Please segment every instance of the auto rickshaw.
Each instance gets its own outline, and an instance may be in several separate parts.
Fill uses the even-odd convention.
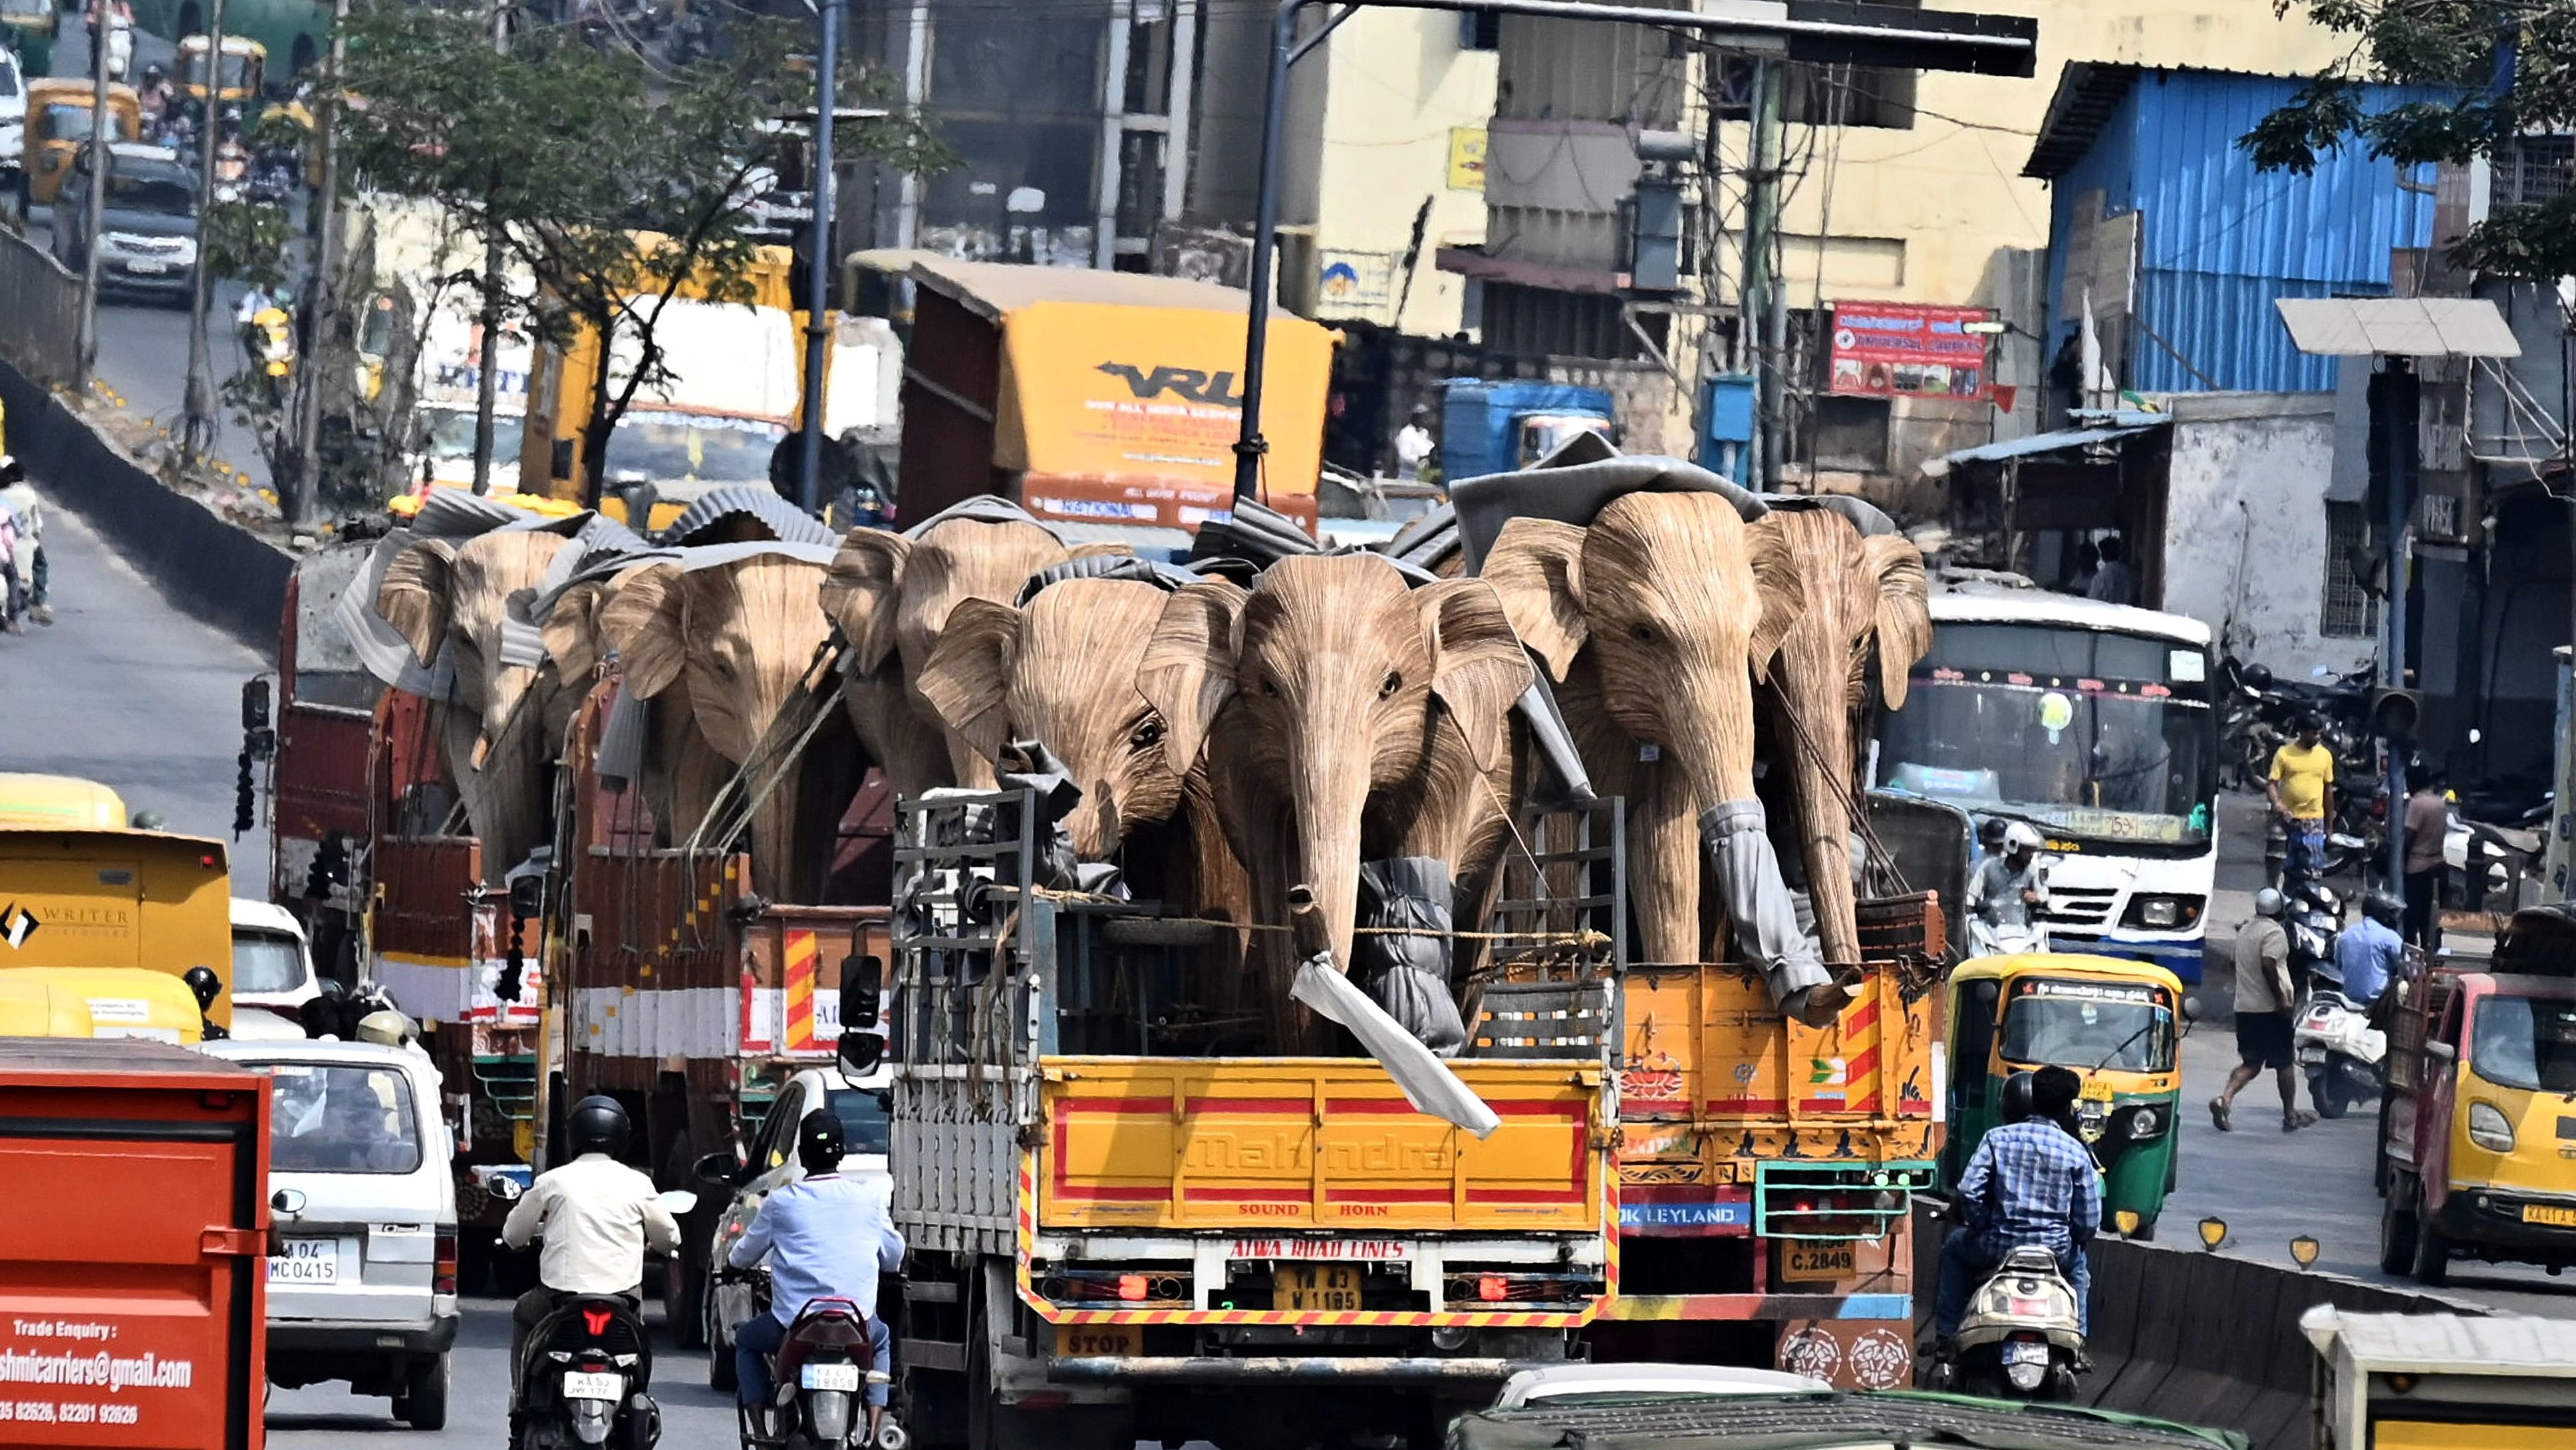
[[[225,104],[247,105],[261,94],[265,76],[266,49],[261,43],[243,36],[228,34],[222,40],[223,59],[219,79],[219,102]],[[177,45],[175,78],[178,94],[190,105],[201,110],[207,102],[209,86],[209,37],[198,34],[182,38]]]
[[[28,87],[26,161],[23,174],[24,200],[27,206],[51,206],[72,168],[75,155],[91,135],[94,81],[80,78],[50,78],[31,82]],[[141,124],[139,96],[131,86],[113,83],[109,88],[110,142],[130,142],[139,139]]]
[[[0,0],[0,30],[6,30],[1,39],[18,53],[26,77],[30,79],[49,75],[59,24],[59,12],[53,0]]]
[[[2078,1114],[2081,1132],[2105,1174],[2103,1229],[2151,1240],[2164,1202],[2177,1181],[2176,1113],[2181,1081],[2177,1058],[2180,1023],[2196,1013],[2172,972],[2141,961],[2080,954],[2032,953],[1971,959],[1952,972],[1948,989],[1949,1130],[1941,1163],[1941,1185],[1954,1188],[1986,1131],[1998,1124],[2003,1084],[2013,1073],[2053,1065],[2071,1068],[2084,1079]]]

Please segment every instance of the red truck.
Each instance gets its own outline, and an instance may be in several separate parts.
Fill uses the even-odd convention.
[[[0,1446],[255,1449],[262,1445],[271,1082],[267,1075],[172,1045],[140,1041],[0,1037],[0,1301]]]

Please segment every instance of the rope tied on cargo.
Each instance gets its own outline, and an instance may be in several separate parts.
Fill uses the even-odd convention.
[[[1611,943],[1607,934],[1587,929],[1563,933],[1475,931],[1456,928],[1439,934],[1468,940],[1524,942],[1558,946],[1575,946],[1590,950],[1607,950]],[[1064,904],[1128,908],[1135,903],[1100,894],[1033,886],[1028,889],[1031,897]],[[1216,918],[1193,918],[1223,929],[1289,934],[1295,929],[1286,925],[1234,922]],[[1417,927],[1388,927],[1354,926],[1354,935],[1397,936],[1420,936],[1434,934]],[[1002,887],[996,891],[1017,894],[1017,887]]]

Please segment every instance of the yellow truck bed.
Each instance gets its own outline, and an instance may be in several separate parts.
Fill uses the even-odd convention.
[[[1589,1062],[1458,1060],[1450,1065],[1501,1117],[1502,1126],[1485,1141],[1412,1109],[1385,1071],[1369,1059],[1196,1059],[1049,1057],[1041,1060],[1043,1145],[1037,1154],[1041,1227],[1188,1230],[1292,1227],[1416,1231],[1579,1232],[1601,1228],[1611,1134],[1597,1116],[1603,1074]]]

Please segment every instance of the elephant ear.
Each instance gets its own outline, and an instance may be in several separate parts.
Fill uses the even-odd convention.
[[[1877,582],[1875,633],[1883,696],[1889,709],[1901,708],[1906,698],[1911,666],[1931,649],[1933,629],[1928,610],[1928,586],[1921,551],[1900,535],[1879,535],[1863,539],[1864,552]]]
[[[1480,769],[1490,769],[1503,758],[1508,737],[1508,715],[1514,703],[1534,682],[1535,672],[1494,587],[1483,579],[1464,579],[1423,585],[1414,594],[1435,649],[1432,687],[1465,737],[1472,758]]]
[[[1748,646],[1748,659],[1755,681],[1767,681],[1770,666],[1784,639],[1805,614],[1809,606],[1806,572],[1785,528],[1772,526],[1782,516],[1773,515],[1758,520],[1745,530],[1746,546],[1754,578],[1759,612]]]
[[[912,541],[885,529],[853,528],[845,538],[828,569],[821,590],[821,606],[850,644],[856,668],[863,672],[877,671],[894,648],[903,574],[912,550]]]
[[[1068,550],[1065,556],[1068,560],[1093,557],[1133,556],[1134,549],[1129,543],[1114,541],[1094,541],[1075,545]]]
[[[451,540],[431,539],[414,543],[395,556],[388,566],[375,601],[377,611],[408,644],[417,663],[426,668],[435,662],[450,621],[449,599],[457,547]]]
[[[641,698],[657,697],[681,676],[686,660],[685,576],[678,564],[658,563],[624,575],[599,617],[600,628],[622,657],[624,686]]]
[[[1167,764],[1175,774],[1187,775],[1196,763],[1214,719],[1235,688],[1235,662],[1244,607],[1250,596],[1242,587],[1222,580],[1182,587],[1167,599],[1139,666],[1138,690],[1167,723],[1164,747]]]
[[[1558,521],[1524,516],[1507,521],[1489,552],[1480,575],[1498,597],[1516,638],[1544,658],[1552,675],[1560,680],[1588,637],[1588,624],[1583,611],[1582,554],[1585,529]]]
[[[599,618],[603,601],[613,586],[607,579],[579,583],[561,591],[540,630],[547,656],[553,663],[560,679],[585,681],[594,671],[601,655]]]
[[[985,760],[998,760],[1008,738],[1007,694],[1016,661],[1023,615],[1019,609],[972,596],[957,603],[915,684],[945,723]]]

